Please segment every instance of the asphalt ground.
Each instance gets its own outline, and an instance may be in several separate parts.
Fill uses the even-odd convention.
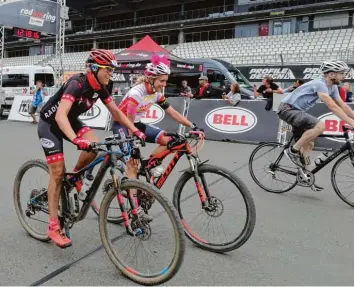
[[[254,183],[250,176],[247,163],[252,150],[257,146],[244,144],[207,142],[200,154],[202,160],[209,159],[210,163],[230,169],[245,182],[252,194],[255,202],[257,215],[255,229],[248,242],[239,249],[226,254],[217,254],[202,250],[194,246],[190,241],[186,241],[187,248],[183,264],[176,276],[164,285],[332,285],[354,285],[354,211],[339,199],[332,188],[330,181],[331,164],[316,175],[316,181],[326,189],[321,192],[314,192],[307,188],[297,187],[286,194],[271,194],[264,191]],[[0,121],[0,187],[2,198],[0,205],[0,285],[27,285],[40,282],[45,285],[136,285],[123,277],[111,262],[101,244],[98,227],[97,216],[90,210],[85,220],[75,225],[72,231],[73,247],[63,250],[50,243],[39,242],[28,236],[19,222],[14,209],[12,190],[15,176],[20,166],[29,159],[45,159],[37,137],[36,126],[31,124]],[[180,175],[178,171],[187,166],[187,161],[182,158],[161,191],[171,200],[175,183]],[[67,168],[73,168],[79,153],[73,145],[65,142],[65,155]],[[97,133],[101,139],[111,133],[99,130]],[[154,145],[150,145],[144,151],[147,155]],[[222,182],[219,190],[224,190]]]

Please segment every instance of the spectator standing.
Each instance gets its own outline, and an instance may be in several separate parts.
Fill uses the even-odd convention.
[[[234,83],[231,85],[231,89],[229,93],[227,94],[223,93],[222,96],[222,98],[228,102],[230,104],[234,106],[235,106],[239,103],[241,98],[240,91],[240,87],[238,83]]]
[[[256,85],[254,85],[254,96],[258,98],[261,94],[265,98],[267,102],[265,108],[268,111],[272,109],[273,103],[273,95],[274,93],[283,94],[283,91],[277,84],[273,83],[273,79],[269,76],[265,76],[263,80],[262,81],[262,85],[257,89]]]
[[[205,98],[209,98],[209,96],[208,94],[212,91],[209,89],[210,85],[208,82],[208,77],[206,76],[201,76],[199,79],[199,83],[200,87],[198,91],[198,94],[194,97],[196,98],[200,98],[204,97]]]
[[[37,122],[35,114],[38,108],[44,101],[44,96],[48,96],[48,94],[44,87],[43,88],[43,84],[41,80],[38,80],[36,83],[35,87],[34,87],[31,89],[30,94],[33,95],[33,96],[29,113],[33,120],[32,123],[34,124],[38,123]]]
[[[346,102],[353,102],[353,92],[351,90],[351,86],[349,82],[345,82],[343,86],[344,90],[345,88],[346,94]]]
[[[343,87],[339,86],[338,87],[339,94],[340,98],[344,101],[342,102],[346,102],[346,91]]]
[[[201,76],[199,79],[200,88],[199,89],[196,95],[193,96],[194,99],[221,99],[222,95],[224,91],[223,89],[216,87],[213,86],[208,83],[208,77],[206,76]]]
[[[291,87],[286,88],[284,91],[284,93],[290,93],[294,91],[295,89],[304,84],[304,80],[302,79],[296,79]]]
[[[185,80],[183,80],[182,83],[182,87],[180,91],[180,96],[187,97],[193,97],[192,91],[190,86],[188,86],[188,82]]]

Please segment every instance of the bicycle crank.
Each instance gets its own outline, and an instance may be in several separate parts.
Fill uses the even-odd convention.
[[[315,177],[313,173],[307,170],[303,169],[298,169],[297,176],[297,181],[299,185],[305,187],[309,187],[313,185],[314,185],[315,181]]]

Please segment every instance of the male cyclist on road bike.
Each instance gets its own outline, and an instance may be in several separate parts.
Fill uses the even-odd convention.
[[[58,210],[61,187],[65,168],[63,150],[63,139],[71,142],[83,151],[80,156],[74,170],[76,172],[91,162],[97,156],[93,153],[89,152],[91,142],[97,142],[98,139],[92,130],[79,120],[80,115],[91,108],[98,99],[104,103],[114,118],[126,127],[130,129],[133,134],[143,141],[145,138],[144,134],[137,129],[117,107],[113,101],[111,96],[106,88],[112,75],[113,70],[117,65],[115,58],[111,51],[105,50],[95,50],[90,52],[87,62],[87,74],[75,74],[65,83],[62,86],[54,96],[50,98],[42,109],[40,115],[40,120],[38,126],[38,135],[45,154],[47,163],[49,168],[50,180],[48,188],[48,199],[49,221],[47,234],[52,241],[58,246],[63,248],[71,245],[71,240],[62,232],[58,219]],[[76,188],[79,193],[81,188],[81,183],[77,182]]]
[[[278,112],[278,117],[292,126],[296,143],[285,151],[286,156],[295,164],[301,167],[305,166],[307,170],[311,170],[311,160],[310,156],[313,148],[315,139],[325,131],[325,123],[305,112],[315,105],[318,98],[336,115],[352,127],[354,127],[354,113],[349,106],[344,103],[340,97],[337,86],[344,78],[349,69],[348,65],[341,61],[327,61],[322,63],[320,69],[324,76],[302,85],[296,89],[282,100]]]
[[[152,153],[147,165],[153,172],[153,167],[157,172],[162,172],[161,162],[160,159],[154,158],[154,156],[172,147],[176,144],[174,139],[166,136],[164,131],[155,126],[142,123],[141,119],[153,104],[157,104],[164,109],[167,114],[179,123],[196,131],[203,131],[174,109],[168,102],[162,92],[167,83],[168,77],[171,73],[170,68],[170,63],[165,56],[161,57],[155,54],[151,59],[151,63],[147,64],[143,77],[138,78],[134,87],[132,87],[124,97],[118,107],[141,132],[145,133],[147,142],[160,144]],[[126,137],[129,133],[127,128],[122,126],[120,123],[114,122],[112,128],[115,135],[119,136],[123,132]],[[127,163],[128,170],[130,169],[130,165],[135,163],[131,161]]]

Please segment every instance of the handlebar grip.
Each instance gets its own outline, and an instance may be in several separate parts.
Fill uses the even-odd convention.
[[[346,125],[342,125],[342,130],[345,132],[351,130],[349,131],[353,131],[355,129],[351,127]]]

